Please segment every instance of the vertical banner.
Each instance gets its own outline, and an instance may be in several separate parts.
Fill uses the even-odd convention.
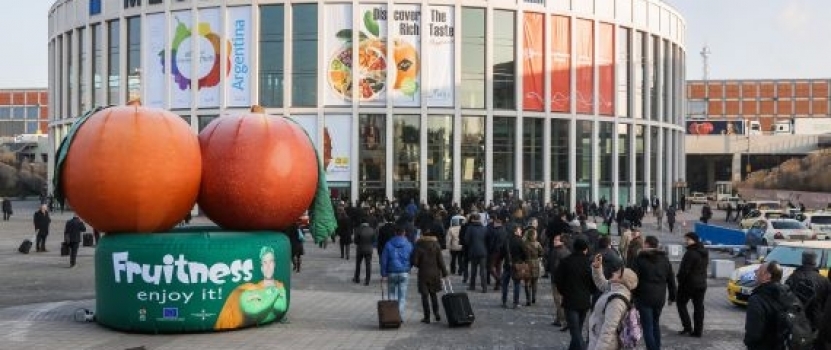
[[[594,77],[593,67],[594,53],[593,30],[593,24],[592,20],[578,19],[575,27],[577,43],[576,44],[576,104],[577,113],[584,113],[588,114],[593,113],[593,105],[594,97],[593,93]]]
[[[169,61],[170,65],[164,69],[170,69],[171,89],[171,108],[178,108],[182,109],[191,107],[191,56],[193,55],[191,35],[192,19],[192,15],[190,10],[172,12],[172,17],[170,38],[171,38]]]
[[[420,102],[421,72],[420,44],[421,34],[421,5],[396,5],[393,11],[393,23],[392,30],[393,44],[392,48],[393,60],[388,73],[393,75],[392,98],[394,106],[419,106]]]
[[[350,181],[351,165],[351,159],[350,157],[352,144],[351,137],[352,119],[351,115],[326,115],[324,119],[323,146],[323,159],[328,181]]]
[[[323,153],[317,138],[317,115],[293,115],[289,117],[296,122],[304,129],[311,139],[314,146],[318,151],[319,154],[323,154]]]
[[[324,9],[324,50],[322,54],[326,56],[326,72],[322,74],[324,89],[324,104],[328,106],[348,105],[352,98],[352,21],[352,4],[325,4]]]
[[[428,39],[425,62],[429,67],[427,76],[424,82],[424,89],[426,104],[430,107],[454,107],[455,77],[454,65],[455,61],[455,21],[454,8],[450,6],[430,6],[429,11],[429,20],[427,25]]]
[[[251,7],[229,7],[227,10],[226,38],[231,42],[230,59],[231,64],[230,75],[226,82],[226,104],[230,107],[243,107],[251,105],[251,74],[250,70],[251,64],[252,29],[251,12]]]
[[[615,38],[614,31],[614,25],[607,23],[600,23],[598,31],[598,54],[597,61],[599,73],[598,79],[599,83],[598,92],[598,113],[602,115],[614,115],[614,85],[615,69],[614,42]]]
[[[166,97],[164,64],[165,56],[165,47],[167,40],[166,19],[164,13],[153,14],[147,15],[144,22],[144,37],[143,41],[147,47],[144,51],[142,75],[144,90],[145,95],[143,99],[143,104],[150,107],[165,108],[165,95]]]
[[[525,12],[524,17],[524,39],[523,62],[524,75],[523,78],[523,108],[527,111],[544,111],[544,43],[545,39],[544,28],[544,15],[540,13]]]
[[[220,92],[219,88],[222,75],[227,76],[228,71],[223,74],[221,67],[221,60],[226,59],[230,44],[219,35],[221,29],[220,12],[218,8],[199,9],[199,22],[194,31],[198,47],[196,79],[191,79],[191,89],[196,85],[198,92],[197,107],[202,108],[219,107]],[[228,70],[231,68],[230,62],[226,62]]]
[[[391,59],[387,57],[387,6],[383,4],[362,4],[360,8],[360,25],[358,53],[357,83],[354,88],[358,90],[358,97],[362,105],[385,105],[388,88],[387,83],[388,66],[392,64]]]
[[[551,17],[551,33],[550,37],[551,43],[550,48],[551,60],[551,112],[570,112],[571,80],[571,47],[570,18],[568,17],[555,15]]]

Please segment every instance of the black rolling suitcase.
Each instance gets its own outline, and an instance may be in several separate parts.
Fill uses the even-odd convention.
[[[388,328],[399,328],[402,323],[402,319],[399,308],[398,301],[385,298],[383,282],[381,285],[381,294],[382,300],[379,300],[377,304],[379,323],[379,327],[383,329]]]
[[[25,254],[29,254],[32,244],[33,244],[31,240],[27,239],[24,239],[24,240],[19,247],[18,251],[21,253]]]
[[[447,320],[450,327],[464,327],[471,326],[475,319],[475,317],[467,293],[462,292],[456,293],[453,292],[452,285],[448,280],[446,285],[449,285],[449,293],[447,287],[443,285],[445,289],[445,293],[442,297],[442,304],[444,308]]]
[[[94,237],[92,233],[84,233],[82,237],[82,245],[85,247],[92,247],[94,244]]]

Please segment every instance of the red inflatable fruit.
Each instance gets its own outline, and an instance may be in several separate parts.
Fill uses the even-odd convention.
[[[314,147],[302,128],[287,118],[265,115],[260,107],[254,106],[250,115],[224,116],[213,121],[199,135],[203,165],[202,180],[198,202],[208,217],[224,229],[245,230],[281,230],[293,224],[309,207],[316,191],[318,179],[318,163]]]
[[[108,233],[129,232],[157,232],[169,230],[182,220],[195,203],[198,194],[201,174],[201,160],[198,139],[187,123],[180,117],[167,111],[143,107],[136,103],[131,105],[108,108],[94,114],[79,128],[71,144],[64,165],[62,176],[66,197],[71,206],[81,218],[97,230]]]

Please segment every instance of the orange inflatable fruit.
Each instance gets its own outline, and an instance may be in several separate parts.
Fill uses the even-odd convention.
[[[99,231],[110,233],[129,232],[159,232],[169,230],[182,220],[195,204],[198,195],[201,172],[201,160],[198,140],[196,135],[181,117],[165,110],[143,107],[137,104],[108,108],[94,114],[79,128],[68,151],[62,175],[67,200],[78,216]]]
[[[318,163],[314,146],[302,128],[284,117],[265,115],[260,107],[255,106],[250,114],[220,117],[209,124],[199,135],[203,165],[202,180],[198,203],[208,218],[225,229],[242,230],[282,230],[295,223],[310,206],[317,188],[318,176]]]

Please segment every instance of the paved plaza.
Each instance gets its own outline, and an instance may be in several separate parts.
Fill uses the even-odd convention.
[[[0,349],[258,349],[567,349],[569,335],[551,324],[552,302],[550,282],[541,280],[537,304],[513,310],[501,308],[500,292],[469,292],[476,319],[472,328],[450,329],[446,323],[421,324],[421,305],[412,274],[405,322],[399,330],[379,330],[377,326],[376,302],[380,297],[377,256],[373,257],[373,282],[368,286],[351,283],[355,260],[341,260],[336,245],[324,250],[307,242],[302,272],[292,276],[292,299],[287,322],[255,328],[219,333],[172,335],[129,334],[111,330],[91,323],[73,321],[74,312],[80,308],[94,309],[95,303],[93,258],[94,248],[80,248],[77,268],[68,269],[68,257],[60,257],[59,250],[64,224],[71,214],[54,213],[46,253],[19,254],[16,249],[24,238],[33,236],[32,216],[38,204],[32,201],[15,201],[12,220],[0,222]],[[725,280],[710,279],[705,305],[706,311],[704,338],[677,337],[676,331],[681,329],[675,305],[665,307],[662,317],[663,349],[743,349],[744,310],[729,304],[726,299]],[[657,234],[663,243],[680,243],[681,233],[658,232],[651,217],[644,225],[644,234]],[[679,221],[698,217],[698,208],[687,214],[680,214]],[[460,276],[452,276],[452,281],[457,290],[465,290]],[[717,210],[715,216],[722,220],[723,213]]]

